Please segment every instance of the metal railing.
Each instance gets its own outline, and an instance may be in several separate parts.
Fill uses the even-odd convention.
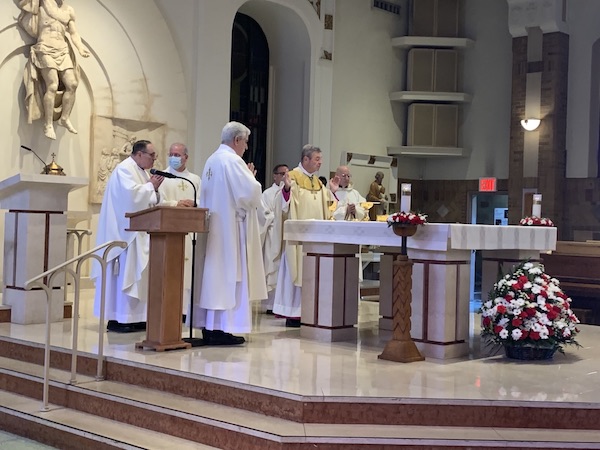
[[[72,254],[74,258],[81,255],[83,247],[83,240],[85,236],[92,236],[92,230],[88,229],[67,228],[66,241],[66,258],[64,259],[69,259]],[[69,284],[65,278],[64,291],[64,300],[66,304],[68,297],[68,290]],[[73,247],[71,249],[71,243],[73,243]],[[74,250],[71,253],[70,250]]]
[[[118,247],[124,248],[128,245],[124,241],[110,241],[73,258],[27,281],[25,285],[26,291],[36,287],[42,288],[46,294],[46,325],[44,367],[43,398],[42,411],[49,411],[48,402],[50,358],[51,322],[51,307],[53,288],[53,283],[59,274],[65,273],[65,290],[67,274],[73,277],[74,292],[73,315],[73,330],[71,356],[71,375],[70,384],[76,384],[77,355],[78,337],[81,269],[84,262],[89,259],[95,259],[101,266],[101,296],[98,340],[97,370],[96,380],[103,380],[103,363],[105,300],[106,288],[106,269],[108,264],[107,257],[111,250]],[[75,264],[75,270],[70,266]],[[98,254],[103,250],[101,256]]]

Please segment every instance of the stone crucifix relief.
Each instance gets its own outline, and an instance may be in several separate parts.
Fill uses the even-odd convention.
[[[28,124],[43,117],[44,121],[44,135],[50,139],[57,139],[53,123],[56,119],[58,123],[72,133],[77,133],[69,118],[75,102],[75,95],[79,80],[79,67],[76,61],[73,46],[82,57],[89,57],[90,53],[83,43],[75,25],[75,11],[62,0],[20,0],[19,5],[21,12],[18,18],[19,25],[31,36],[36,39],[36,43],[31,46],[29,58],[24,71],[25,101],[27,110]]]

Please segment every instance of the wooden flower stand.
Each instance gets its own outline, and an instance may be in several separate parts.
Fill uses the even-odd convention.
[[[407,256],[407,237],[414,235],[417,229],[417,225],[392,224],[394,233],[402,238],[401,254],[393,261],[393,303],[392,307],[393,337],[386,345],[382,354],[377,358],[399,362],[410,362],[421,361],[425,359],[420,353],[411,337],[411,328],[412,270],[413,264]]]

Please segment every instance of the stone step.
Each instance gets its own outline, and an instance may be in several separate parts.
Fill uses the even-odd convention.
[[[600,405],[592,403],[540,402],[439,399],[304,396],[220,379],[197,374],[111,358],[107,358],[104,363],[106,380],[175,395],[192,400],[199,400],[299,423],[426,426],[512,428],[516,422],[525,428],[536,428],[597,430],[600,422]],[[41,345],[9,338],[0,338],[0,356],[8,357],[41,365],[43,360],[43,349]],[[52,366],[62,370],[70,370],[70,354],[63,349],[56,348],[51,353]],[[89,355],[80,355],[78,368],[83,375],[94,376],[96,369],[96,360]]]
[[[4,391],[0,391],[0,428],[4,430],[57,448],[66,449],[145,449],[163,450],[169,448],[175,448],[183,450],[199,449],[204,450],[214,450],[215,448],[146,429],[142,429],[131,425],[74,410],[63,408],[53,405],[49,411],[40,412],[40,402],[27,397],[14,394]]]
[[[517,429],[511,428],[370,425],[310,423],[305,424],[268,417],[264,415],[139,387],[110,381],[97,382],[90,377],[82,377],[78,385],[68,385],[69,373],[54,368],[51,372],[51,400],[55,402],[50,412],[40,413],[41,402],[30,397],[40,398],[41,367],[35,364],[0,358],[0,386],[18,391],[28,398],[11,393],[0,393],[0,407],[12,411],[12,417],[19,417],[19,422],[37,420],[42,417],[68,428],[85,429],[82,425],[74,426],[73,419],[79,417],[92,417],[90,424],[108,424],[109,429],[119,422],[130,427],[137,427],[137,433],[156,433],[161,436],[171,435],[171,439],[188,441],[220,448],[266,449],[287,447],[297,449],[325,447],[329,449],[364,448],[368,446],[396,448],[537,448],[600,448],[600,432],[588,430]],[[121,444],[136,445],[116,438],[113,432],[105,434],[103,426],[94,425],[93,434]],[[142,447],[140,448],[192,448],[188,447]],[[61,428],[56,434],[65,434]]]

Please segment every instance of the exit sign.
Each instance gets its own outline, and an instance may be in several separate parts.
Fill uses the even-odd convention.
[[[497,181],[495,177],[489,177],[485,178],[480,178],[479,181],[479,191],[482,192],[496,192],[497,190],[496,181]]]

